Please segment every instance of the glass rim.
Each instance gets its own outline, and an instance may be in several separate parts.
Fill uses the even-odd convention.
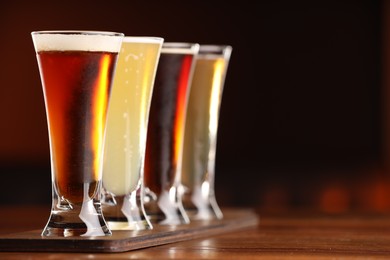
[[[32,35],[47,34],[53,34],[72,35],[94,35],[113,36],[118,36],[123,37],[125,36],[124,33],[111,31],[104,31],[86,30],[41,30],[37,31],[32,31],[31,33]]]
[[[228,57],[231,55],[232,49],[233,49],[231,45],[223,44],[200,44],[199,51],[198,55],[217,55],[221,56]]]
[[[200,47],[199,43],[189,42],[164,42],[162,45],[161,53],[165,53],[182,54],[197,54],[199,51],[199,47]]]

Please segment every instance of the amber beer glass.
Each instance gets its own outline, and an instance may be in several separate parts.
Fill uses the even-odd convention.
[[[187,110],[187,118],[186,122],[183,155],[182,183],[185,187],[185,193],[183,197],[183,204],[191,220],[192,219],[222,219],[223,215],[216,201],[214,188],[216,149],[219,113],[226,74],[232,50],[232,47],[228,45],[201,45],[196,60],[192,83],[191,85]]]
[[[181,182],[181,165],[182,151],[184,139],[184,131],[188,93],[193,70],[194,58],[198,52],[199,44],[193,43],[181,43],[165,42],[162,47],[159,64],[158,64],[151,104],[150,111],[147,135],[147,141],[145,159],[145,190],[146,194],[145,205],[146,212],[150,216],[151,220],[161,224],[170,224],[175,225],[189,223],[189,219],[183,207],[181,200],[182,189]]]
[[[111,83],[114,73],[118,54],[124,34],[111,32],[77,31],[39,31],[31,33],[36,53],[43,89],[48,126],[51,158],[52,198],[52,209],[48,222],[41,236],[103,236],[112,234],[102,214],[100,199],[100,193],[102,178],[102,158],[106,119],[106,112],[110,94]]]

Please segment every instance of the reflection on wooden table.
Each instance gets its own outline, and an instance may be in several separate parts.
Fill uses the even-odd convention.
[[[0,252],[0,259],[18,259],[22,258],[37,259],[69,259],[69,257],[80,259],[179,259],[249,259],[266,257],[268,259],[333,259],[337,258],[348,259],[365,259],[369,258],[384,259],[390,257],[390,214],[382,214],[378,213],[372,214],[364,213],[332,214],[300,212],[295,212],[279,214],[274,213],[258,212],[260,223],[257,227],[253,228],[216,235],[207,236],[200,238],[137,250],[120,253],[51,253],[29,252]],[[2,207],[0,211],[0,234],[23,231],[42,228],[46,221],[49,208],[45,207],[28,207],[24,209],[20,207]],[[22,212],[27,219],[21,218]]]

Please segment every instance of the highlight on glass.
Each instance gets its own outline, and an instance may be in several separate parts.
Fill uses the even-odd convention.
[[[181,183],[182,152],[184,140],[184,130],[189,89],[193,71],[194,59],[199,49],[199,44],[195,43],[184,43],[164,42],[162,47],[160,59],[157,70],[155,84],[153,92],[148,127],[145,160],[145,206],[146,212],[153,222],[160,224],[167,224],[176,225],[189,223],[189,219],[183,207],[181,199],[183,191]]]
[[[111,231],[107,225],[102,213],[100,195],[102,180],[102,164],[103,146],[106,124],[106,113],[110,95],[111,85],[117,61],[117,57],[124,35],[116,32],[82,31],[36,31],[31,33],[37,59],[43,90],[49,134],[51,165],[52,195],[52,206],[50,216],[41,236],[102,236],[111,235]]]
[[[118,58],[116,72],[114,77],[107,117],[107,126],[103,167],[103,194],[102,205],[105,218],[111,230],[135,230],[152,229],[153,227],[145,213],[144,204],[144,185],[143,181],[147,126],[148,122],[150,105],[153,89],[157,66],[163,41],[161,37],[135,37],[125,36]]]
[[[187,110],[187,118],[186,122],[183,155],[182,182],[185,192],[183,196],[183,204],[190,218],[198,220],[215,219],[223,219],[223,214],[216,201],[214,184],[215,180],[215,163],[216,155],[219,114],[225,80],[232,49],[230,45],[201,45],[198,54],[196,58],[194,72],[191,84]]]

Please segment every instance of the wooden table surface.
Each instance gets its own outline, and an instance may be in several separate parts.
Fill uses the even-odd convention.
[[[337,215],[297,213],[271,214],[259,212],[259,225],[252,228],[190,240],[119,253],[84,253],[0,252],[0,259],[135,259],[284,259],[390,259],[390,214],[347,214]],[[0,206],[0,236],[12,233],[44,228],[50,209],[44,206],[28,207],[14,206]]]

